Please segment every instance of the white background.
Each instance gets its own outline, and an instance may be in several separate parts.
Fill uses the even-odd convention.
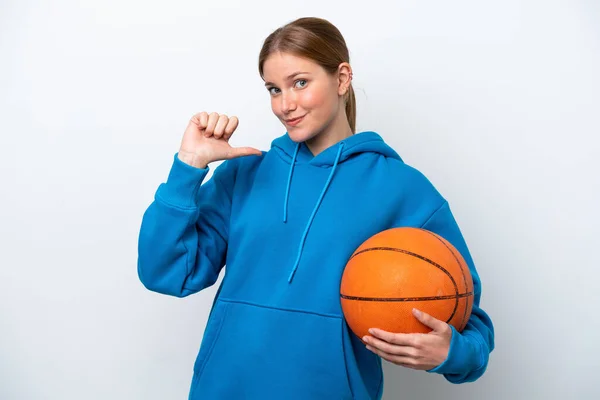
[[[216,286],[182,300],[146,291],[136,277],[137,239],[142,215],[167,173],[190,115],[201,110],[237,115],[241,121],[233,143],[268,149],[272,139],[286,132],[271,112],[268,94],[257,72],[258,52],[269,32],[300,16],[326,17],[342,31],[350,48],[358,106],[358,130],[376,130],[410,164],[423,171],[449,200],[472,252],[483,283],[482,305],[495,323],[497,345],[485,375],[473,384],[451,385],[439,376],[386,364],[385,399],[598,399],[600,365],[599,324],[600,166],[600,1],[537,1],[423,0],[343,2],[307,1],[68,1],[0,1],[0,399],[187,399],[193,365]]]

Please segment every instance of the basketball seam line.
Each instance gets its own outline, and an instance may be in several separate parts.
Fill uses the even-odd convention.
[[[468,287],[463,265],[463,264],[456,255],[453,249],[449,247],[439,235],[433,232],[422,229],[423,230],[430,233],[440,241],[452,254],[460,268],[466,290],[467,286]],[[463,316],[461,322],[459,326],[459,330],[462,331],[466,325],[467,321],[465,320],[466,318],[467,311],[469,307],[469,298],[466,299],[467,304],[465,306]],[[468,271],[468,266],[467,269]]]
[[[436,296],[410,297],[396,298],[385,298],[369,297],[351,296],[340,294],[340,298],[348,300],[369,301],[395,302],[412,301],[423,301],[442,300],[446,300],[462,298],[466,297],[473,296],[473,292],[466,292],[458,295]]]

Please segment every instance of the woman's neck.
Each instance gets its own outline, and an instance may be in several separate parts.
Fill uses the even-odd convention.
[[[345,112],[339,113],[335,120],[330,123],[329,126],[315,136],[305,141],[305,143],[308,148],[315,157],[324,150],[353,135],[353,134],[346,116]]]

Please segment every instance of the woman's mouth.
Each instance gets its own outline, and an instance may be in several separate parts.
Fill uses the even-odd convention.
[[[297,125],[303,120],[304,116],[300,117],[297,117],[299,118],[285,120],[286,124],[290,126],[295,126]]]

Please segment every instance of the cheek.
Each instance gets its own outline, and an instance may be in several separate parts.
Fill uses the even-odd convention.
[[[307,95],[306,100],[305,107],[310,110],[312,115],[317,118],[320,123],[322,123],[331,119],[336,110],[336,98],[332,98],[331,91],[325,90],[320,91],[314,91]]]
[[[278,116],[282,115],[281,114],[280,108],[279,106],[279,102],[273,98],[271,98],[271,108],[274,114]]]
[[[302,105],[304,109],[310,110],[319,114],[328,114],[331,110],[331,105],[330,92],[321,88],[305,91],[302,97]]]
[[[318,108],[323,105],[324,101],[324,97],[322,92],[317,90],[308,90],[303,93],[302,100],[303,107],[309,109],[313,109]]]

